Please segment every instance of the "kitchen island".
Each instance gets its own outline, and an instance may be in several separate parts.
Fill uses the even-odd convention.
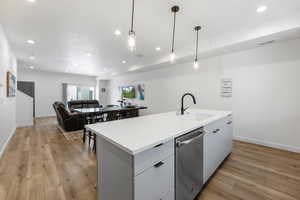
[[[205,184],[225,158],[230,154],[232,147],[232,113],[228,111],[190,109],[186,115],[176,115],[176,112],[171,112],[144,116],[130,119],[94,124],[86,126],[88,130],[97,134],[97,174],[98,178],[97,191],[97,200],[104,200],[174,200],[176,195],[177,200],[181,200],[176,193],[178,183],[176,167],[178,156],[176,158],[176,138],[180,137],[197,130],[203,138],[199,160],[202,167],[195,169],[201,171],[201,184]],[[186,190],[191,190],[191,193],[198,193],[199,188],[194,191],[193,184]]]

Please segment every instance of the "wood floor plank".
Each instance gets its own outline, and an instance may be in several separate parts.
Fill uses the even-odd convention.
[[[31,127],[19,128],[7,147],[0,161],[0,200],[96,200],[96,158],[87,145],[82,143],[81,139],[67,140],[58,130],[54,118],[37,119],[35,125]],[[270,148],[243,142],[235,141],[233,152],[216,173],[206,186],[199,196],[198,200],[300,200],[300,154]]]
[[[290,196],[294,196],[296,199],[300,199],[300,181],[275,173],[259,168],[254,168],[242,162],[233,160],[230,160],[227,164],[223,166],[224,171],[225,171],[246,180],[248,180],[262,187],[265,185],[269,185],[270,189],[272,189],[278,191],[282,193],[289,194]]]

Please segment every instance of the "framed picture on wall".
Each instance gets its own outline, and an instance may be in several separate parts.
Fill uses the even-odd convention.
[[[7,97],[15,97],[16,95],[17,83],[16,76],[14,76],[11,72],[7,72]]]
[[[145,84],[138,84],[137,89],[138,87],[139,96],[139,100],[144,101],[145,99]]]

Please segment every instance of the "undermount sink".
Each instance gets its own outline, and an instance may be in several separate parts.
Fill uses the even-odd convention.
[[[215,115],[203,113],[189,113],[187,112],[183,115],[179,115],[183,118],[181,119],[191,120],[202,121],[214,116]]]

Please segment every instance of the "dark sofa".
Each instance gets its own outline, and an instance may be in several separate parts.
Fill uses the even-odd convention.
[[[75,101],[69,101],[68,103],[68,107],[70,111],[73,111],[74,109],[81,108],[89,108],[102,107],[98,104],[100,103],[96,100],[77,100]]]
[[[64,130],[68,132],[71,131],[83,130],[84,126],[84,119],[83,115],[80,114],[75,112],[72,113],[70,112],[66,109],[64,104],[60,102],[55,102],[53,105],[53,107],[56,113],[58,123]]]

